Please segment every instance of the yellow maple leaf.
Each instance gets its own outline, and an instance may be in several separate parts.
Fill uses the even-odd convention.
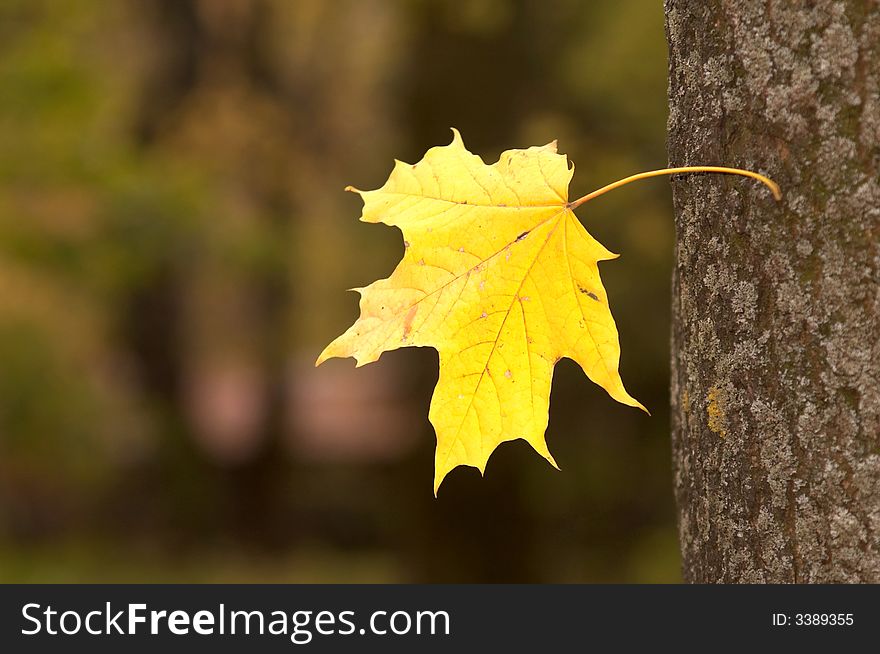
[[[452,144],[430,148],[419,163],[412,165],[397,161],[388,181],[377,191],[357,191],[365,201],[361,220],[400,227],[406,252],[391,276],[360,289],[360,318],[320,354],[316,365],[331,357],[355,357],[358,367],[377,360],[383,352],[409,346],[430,346],[439,350],[440,374],[428,415],[437,435],[434,494],[448,472],[459,465],[475,466],[483,473],[489,456],[501,442],[522,438],[556,467],[545,441],[552,374],[556,362],[565,356],[576,361],[590,378],[618,402],[645,410],[625,389],[618,370],[620,355],[618,334],[599,273],[598,262],[618,257],[589,235],[572,211],[584,201],[634,179],[673,172],[708,171],[742,173],[776,186],[758,173],[715,167],[669,169],[634,175],[569,203],[567,190],[574,171],[564,155],[557,154],[555,142],[544,146],[504,151],[496,164],[488,165],[467,150],[455,129]]]

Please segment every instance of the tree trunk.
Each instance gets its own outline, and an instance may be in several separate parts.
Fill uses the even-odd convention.
[[[782,186],[783,200],[777,204],[766,189],[744,178],[712,175],[688,176],[673,180],[677,246],[673,286],[672,373],[672,443],[684,579],[695,582],[880,582],[880,2],[876,0],[666,0],[670,76],[669,165],[719,164],[754,169],[768,174]]]

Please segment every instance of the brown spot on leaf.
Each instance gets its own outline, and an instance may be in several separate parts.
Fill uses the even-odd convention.
[[[586,295],[595,301],[599,302],[599,299],[597,295],[581,286],[578,286],[578,288],[581,293]]]
[[[404,342],[408,337],[411,330],[413,321],[418,309],[418,305],[413,305],[410,309],[406,315],[404,321],[403,338]]]

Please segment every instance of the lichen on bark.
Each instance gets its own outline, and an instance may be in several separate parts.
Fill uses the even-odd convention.
[[[672,373],[672,444],[684,577],[693,582],[880,582],[880,2],[873,0],[794,2],[787,0],[667,0],[665,5],[669,58],[669,157],[671,166],[707,164],[750,168],[769,175],[782,186],[784,197],[779,204],[761,187],[736,178],[691,175],[672,180],[677,240],[673,288]]]

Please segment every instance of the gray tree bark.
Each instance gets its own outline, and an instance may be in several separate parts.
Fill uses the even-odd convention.
[[[688,176],[673,180],[677,246],[673,286],[672,378],[672,447],[684,578],[692,582],[880,582],[880,0],[666,0],[670,79],[669,165],[721,164],[763,171],[780,184],[785,197],[777,204],[766,189],[744,178],[712,175]]]

